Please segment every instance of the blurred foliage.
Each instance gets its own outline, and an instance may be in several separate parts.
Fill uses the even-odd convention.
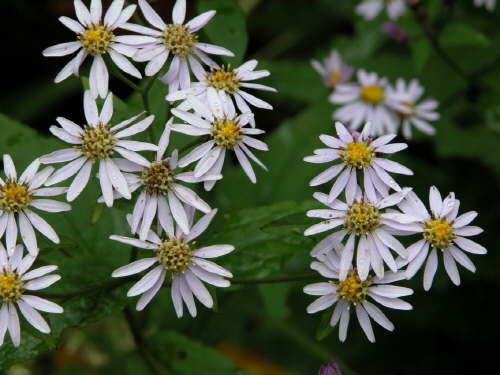
[[[168,288],[163,288],[143,312],[123,315],[124,306],[133,307],[137,300],[126,298],[127,285],[115,285],[63,299],[51,298],[65,308],[65,314],[45,314],[53,332],[44,336],[23,321],[21,346],[15,349],[8,338],[0,350],[0,369],[5,370],[17,363],[33,359],[6,372],[13,375],[25,370],[32,374],[155,374],[155,363],[166,374],[259,374],[257,369],[240,370],[235,364],[235,351],[221,349],[223,345],[241,349],[268,373],[310,374],[334,356],[345,374],[444,374],[493,373],[497,365],[494,347],[499,331],[498,323],[500,283],[496,266],[500,260],[496,247],[500,169],[500,30],[497,25],[500,9],[492,13],[473,6],[472,0],[456,1],[422,0],[414,11],[409,9],[397,23],[408,32],[407,40],[398,44],[381,33],[380,24],[388,19],[385,13],[368,22],[353,13],[356,2],[349,0],[229,0],[188,1],[188,19],[213,8],[218,12],[202,31],[200,38],[232,50],[236,57],[216,60],[236,67],[252,58],[259,59],[258,69],[268,69],[272,74],[258,82],[276,88],[279,93],[259,92],[255,95],[272,104],[274,111],[255,109],[257,127],[265,130],[269,151],[254,153],[269,169],[268,173],[254,165],[258,184],[252,184],[234,158],[227,158],[223,177],[211,192],[199,191],[200,196],[220,211],[209,229],[216,234],[200,236],[198,243],[230,243],[237,249],[219,260],[239,280],[309,273],[309,252],[317,239],[300,236],[314,221],[303,214],[319,204],[311,200],[313,191],[327,192],[328,186],[310,187],[307,183],[326,167],[302,161],[322,145],[317,136],[335,132],[331,115],[335,107],[326,100],[329,93],[310,64],[310,58],[321,59],[336,47],[348,63],[389,78],[392,84],[398,77],[419,79],[425,89],[424,97],[432,96],[440,102],[441,119],[434,123],[438,133],[432,138],[415,131],[408,149],[393,158],[413,170],[414,176],[397,176],[401,186],[412,186],[425,203],[430,184],[437,186],[442,193],[453,190],[461,201],[461,212],[478,211],[475,223],[486,231],[477,240],[490,251],[486,256],[472,258],[478,270],[476,275],[461,268],[462,286],[454,287],[440,264],[432,290],[423,293],[421,273],[401,285],[413,288],[416,294],[406,299],[415,307],[411,312],[384,310],[397,329],[392,333],[374,325],[377,344],[370,344],[353,316],[346,343],[339,343],[336,329],[328,326],[329,313],[309,315],[305,309],[314,299],[302,292],[307,280],[278,284],[240,285],[216,289],[218,312],[203,308],[197,317],[176,318]],[[82,82],[74,76],[56,85],[52,80],[68,60],[41,57],[43,48],[72,39],[70,33],[56,19],[63,15],[74,17],[72,2],[52,0],[37,2],[7,0],[1,24],[6,35],[5,82],[0,103],[0,153],[12,155],[19,172],[35,158],[66,146],[47,131],[59,115],[83,125]],[[40,213],[62,237],[57,246],[39,237],[41,253],[34,266],[57,264],[62,280],[42,292],[68,293],[110,282],[112,271],[130,261],[128,246],[107,239],[111,234],[128,235],[125,213],[132,211],[133,202],[123,201],[110,209],[96,203],[99,196],[98,181],[94,176],[85,192],[72,203],[73,211],[58,214]],[[113,77],[109,85],[115,96],[115,124],[144,110],[139,96]],[[153,128],[157,140],[169,116],[170,105],[165,101],[167,87],[157,80],[148,95],[155,118]],[[168,22],[174,1],[156,1],[161,17]],[[173,133],[169,152],[191,141],[190,137]],[[82,65],[81,76],[88,75],[88,64]],[[134,325],[143,333],[143,337],[134,336]],[[146,141],[149,134],[140,134],[137,140]],[[238,366],[251,368],[250,364],[238,361]],[[144,352],[155,358],[147,362]]]

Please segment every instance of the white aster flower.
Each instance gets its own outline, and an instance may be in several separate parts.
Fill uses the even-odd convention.
[[[402,104],[408,108],[408,112],[398,112],[397,108],[394,108],[398,114],[402,121],[402,131],[405,138],[411,139],[412,135],[411,124],[424,133],[430,135],[435,135],[435,128],[430,125],[427,121],[434,121],[439,119],[440,115],[435,111],[439,103],[434,98],[428,98],[417,104],[424,91],[424,87],[420,85],[418,80],[414,79],[409,82],[407,87],[404,79],[399,78],[396,82],[395,88],[389,87],[386,94],[390,98],[389,105],[396,103],[398,108]]]
[[[210,87],[216,89],[223,101],[228,101],[228,106],[233,107],[230,111],[234,111],[233,99],[241,113],[251,112],[247,102],[256,107],[272,110],[272,106],[263,100],[259,99],[243,90],[247,88],[276,92],[278,90],[264,85],[245,82],[268,76],[270,73],[266,70],[254,71],[258,63],[258,60],[250,60],[239,67],[232,70],[229,65],[227,68],[216,65],[212,67],[210,72],[200,71],[194,71],[199,82],[191,84],[190,88],[167,95],[166,100],[171,101],[175,101],[185,99],[187,94],[191,94],[195,96],[203,102],[208,105],[207,91]],[[190,109],[189,101],[185,100],[178,108],[185,110]],[[250,124],[255,128],[255,123],[252,117]]]
[[[30,254],[35,257],[39,251],[34,228],[55,243],[59,243],[59,237],[50,225],[38,215],[28,208],[32,207],[49,212],[59,212],[71,210],[71,206],[67,203],[57,201],[50,199],[35,199],[39,197],[49,197],[62,194],[67,191],[67,187],[45,188],[40,188],[46,181],[54,170],[54,167],[48,167],[37,173],[40,163],[40,159],[35,159],[18,178],[14,163],[10,155],[4,155],[3,160],[6,177],[5,181],[0,178],[0,239],[6,232],[6,245],[10,255],[14,251],[18,235],[18,229],[16,221],[16,216],[18,221],[20,234]]]
[[[123,171],[130,172],[137,172],[141,174],[123,173],[129,185],[130,192],[134,192],[137,188],[144,187],[134,207],[131,228],[132,233],[138,232],[141,240],[146,240],[150,228],[154,218],[157,216],[158,228],[168,229],[169,216],[172,216],[185,234],[189,234],[189,228],[188,219],[181,202],[191,206],[205,213],[209,213],[212,209],[194,191],[178,183],[179,181],[188,182],[197,182],[221,179],[223,175],[207,173],[198,178],[194,178],[194,172],[173,173],[178,165],[178,154],[176,149],[170,157],[162,159],[169,142],[170,130],[167,125],[160,139],[159,145],[160,149],[157,153],[154,161],[150,162],[148,166],[140,165],[124,159],[114,159],[115,164]],[[116,189],[113,193],[115,199],[123,197]],[[99,201],[104,201],[102,196]]]
[[[140,35],[114,36],[113,31],[132,16],[137,5],[131,5],[122,10],[125,0],[114,0],[102,20],[102,7],[101,0],[91,0],[90,10],[86,8],[81,0],[74,0],[75,11],[79,22],[65,16],[58,18],[64,25],[77,34],[77,41],[59,44],[48,48],[43,51],[43,56],[64,56],[80,50],[76,57],[71,60],[61,71],[55,79],[56,84],[72,75],[78,76],[80,66],[88,54],[94,57],[89,77],[90,90],[95,98],[99,95],[104,98],[108,91],[109,74],[103,58],[103,54],[108,54],[113,62],[123,71],[137,78],[142,78],[141,74],[125,56],[132,57],[140,46],[154,42],[154,38]]]
[[[188,123],[189,124],[170,124],[171,129],[185,134],[199,136],[208,134],[209,140],[196,148],[179,161],[179,166],[184,167],[193,162],[199,160],[194,170],[194,177],[198,178],[207,173],[220,174],[223,165],[226,149],[234,150],[237,158],[245,172],[252,182],[256,183],[256,177],[247,156],[264,169],[268,170],[253,154],[247,146],[266,151],[268,150],[267,144],[248,136],[265,133],[261,130],[245,127],[253,116],[252,112],[247,112],[237,117],[234,107],[227,104],[230,102],[221,91],[218,92],[210,86],[207,90],[208,106],[192,95],[187,94],[187,100],[195,112],[194,114],[178,109],[171,109],[174,115]],[[204,181],[205,190],[210,190],[214,185],[216,180]]]
[[[126,179],[111,157],[115,152],[131,161],[144,166],[150,166],[149,162],[134,151],[158,151],[159,147],[149,143],[121,139],[136,134],[148,128],[154,119],[153,114],[124,130],[118,131],[135,121],[142,113],[130,119],[124,121],[114,126],[109,123],[113,113],[112,93],[109,93],[99,114],[96,102],[89,90],[84,93],[84,110],[87,124],[82,127],[62,117],[56,118],[61,128],[54,125],[50,127],[50,131],[57,137],[66,142],[75,145],[73,148],[59,150],[41,157],[40,162],[47,163],[71,162],[55,172],[44,184],[49,186],[65,180],[78,172],[67,192],[67,200],[72,201],[80,194],[87,184],[90,176],[93,163],[99,159],[99,177],[101,189],[107,206],[113,206],[113,188],[117,189],[123,197],[130,199],[131,195]]]
[[[455,199],[454,193],[450,193],[443,201],[437,187],[431,186],[429,198],[431,212],[429,213],[420,199],[414,193],[410,193],[397,205],[403,212],[416,218],[413,223],[404,225],[402,229],[410,230],[416,233],[422,233],[423,238],[407,248],[408,256],[405,260],[400,258],[396,260],[399,267],[409,264],[406,270],[406,278],[409,279],[415,275],[427,257],[424,275],[424,289],[429,291],[438,265],[437,253],[439,249],[442,253],[445,268],[453,284],[460,285],[460,278],[456,263],[457,262],[469,270],[475,273],[475,268],[473,264],[463,251],[475,254],[486,254],[487,250],[482,246],[464,237],[473,236],[483,232],[482,228],[467,225],[478,215],[475,211],[468,212],[457,217],[459,206],[459,200]]]
[[[163,284],[166,274],[170,271],[172,279],[171,293],[175,309],[178,317],[183,317],[183,299],[192,317],[196,316],[196,306],[192,295],[209,308],[213,307],[213,299],[201,280],[218,287],[228,287],[231,283],[223,277],[232,277],[231,272],[204,258],[212,258],[224,255],[234,250],[233,245],[216,245],[194,249],[194,242],[188,243],[200,235],[207,227],[218,210],[216,209],[205,215],[192,227],[192,223],[194,211],[193,207],[186,205],[185,209],[189,222],[190,232],[187,236],[178,225],[174,231],[174,224],[171,217],[166,217],[169,221],[165,239],[160,239],[153,231],[149,230],[146,242],[137,239],[113,235],[109,238],[137,247],[152,250],[157,254],[153,257],[138,260],[113,272],[112,277],[122,277],[138,273],[157,263],[159,264],[150,271],[128,291],[127,296],[131,297],[142,294],[135,308],[140,311],[148,304]],[[128,215],[129,224],[131,224],[132,216]]]
[[[371,120],[373,123],[373,136],[379,136],[391,133],[397,133],[398,124],[399,120],[393,108],[397,108],[399,112],[407,112],[409,107],[397,103],[393,103],[389,106],[389,99],[386,92],[389,87],[388,79],[385,77],[379,79],[375,72],[369,73],[360,68],[357,72],[358,83],[350,83],[338,84],[328,99],[333,103],[343,105],[333,113],[333,118],[345,124],[352,130],[358,129],[361,124]]]
[[[382,10],[385,6],[388,17],[392,20],[397,20],[405,11],[406,7],[405,0],[365,0],[356,6],[355,11],[358,15],[360,15],[366,20],[371,20],[375,18]]]
[[[163,83],[169,84],[169,93],[174,92],[179,89],[187,89],[190,85],[189,64],[195,74],[203,69],[200,63],[194,56],[196,56],[208,66],[217,66],[204,52],[211,54],[230,56],[235,56],[232,52],[222,47],[198,42],[198,36],[194,33],[201,29],[215,15],[216,11],[208,11],[196,17],[183,25],[186,11],[186,0],[177,0],[174,6],[172,16],[173,24],[166,24],[145,0],[139,0],[139,5],[147,21],[158,30],[142,26],[126,23],[119,26],[135,32],[152,36],[154,40],[154,44],[139,51],[132,57],[136,61],[149,61],[145,70],[147,76],[155,75],[164,66],[171,52],[174,56],[168,71],[161,79]]]
[[[29,323],[38,330],[46,334],[50,333],[50,328],[47,323],[37,310],[46,312],[57,313],[61,313],[64,311],[62,307],[54,303],[39,297],[25,294],[26,291],[43,289],[53,284],[61,278],[59,275],[46,275],[59,268],[54,265],[44,266],[26,273],[36,259],[29,253],[23,259],[23,245],[17,245],[13,254],[9,257],[2,243],[0,241],[0,262],[1,266],[0,281],[0,301],[2,305],[0,311],[0,347],[3,343],[6,331],[8,330],[13,343],[16,347],[20,345],[21,336],[19,319],[16,305]]]
[[[412,306],[398,297],[414,294],[412,289],[387,284],[404,278],[404,270],[396,273],[386,272],[382,278],[369,276],[363,281],[360,277],[357,270],[350,267],[347,277],[342,281],[339,277],[339,268],[340,258],[338,253],[333,250],[319,257],[320,262],[311,262],[311,268],[317,270],[322,276],[332,279],[328,282],[324,282],[307,285],[303,289],[306,294],[322,296],[307,307],[307,313],[314,313],[328,308],[336,303],[330,323],[333,328],[340,320],[339,331],[339,341],[345,341],[350,317],[350,307],[354,304],[358,320],[367,337],[372,342],[376,341],[370,321],[370,317],[387,330],[392,331],[394,326],[380,309],[366,298],[369,297],[377,303],[390,308],[404,310],[411,310]]]
[[[496,4],[496,0],[474,0],[474,4],[476,7],[485,6],[488,11],[492,12],[495,10]]]
[[[311,64],[313,67],[321,76],[325,85],[329,88],[334,88],[337,84],[341,84],[349,81],[353,74],[354,66],[348,65],[343,61],[341,56],[339,52],[335,49],[331,51],[330,55],[323,59],[323,63],[322,64],[318,61],[314,59],[311,60]]]
[[[327,237],[316,245],[311,252],[311,256],[318,256],[336,247],[336,243],[343,239],[345,235],[349,235],[348,239],[342,252],[339,269],[339,279],[345,281],[356,250],[356,267],[362,281],[366,280],[371,267],[379,278],[384,278],[384,261],[394,273],[398,268],[390,250],[390,248],[403,258],[407,258],[407,252],[404,246],[390,233],[406,234],[405,230],[411,231],[405,227],[401,230],[405,223],[414,222],[415,217],[398,212],[381,212],[380,210],[394,205],[400,202],[411,189],[406,187],[400,191],[380,200],[372,200],[358,191],[355,198],[345,203],[335,199],[331,204],[327,203],[328,195],[321,193],[315,193],[314,197],[331,209],[310,209],[306,216],[328,219],[320,223],[313,225],[304,232],[306,236],[316,234],[342,226],[341,230]]]
[[[364,186],[367,196],[374,200],[376,199],[376,192],[382,196],[388,196],[388,187],[401,192],[400,187],[387,172],[409,175],[413,175],[412,171],[398,163],[381,157],[385,153],[394,153],[407,148],[407,144],[403,143],[393,144],[388,143],[397,135],[389,134],[373,140],[369,138],[371,130],[371,121],[367,121],[361,133],[355,132],[350,132],[338,121],[335,125],[339,139],[328,135],[321,135],[320,138],[323,143],[332,148],[324,149],[318,149],[314,151],[315,155],[303,158],[305,161],[313,163],[323,163],[340,159],[341,163],[333,166],[322,172],[310,182],[310,186],[316,186],[329,181],[339,175],[330,192],[328,201],[332,202],[346,187],[346,196],[352,198],[356,192],[357,182],[357,171],[363,171]]]

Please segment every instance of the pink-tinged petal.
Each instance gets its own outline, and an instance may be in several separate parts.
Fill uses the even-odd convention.
[[[160,70],[165,64],[168,58],[170,51],[168,50],[164,50],[159,54],[151,59],[147,65],[146,64],[145,72],[146,76],[152,76],[158,73]]]
[[[138,260],[131,263],[125,266],[119,268],[112,273],[111,277],[120,277],[127,276],[139,273],[153,265],[158,259],[155,257],[153,258],[147,258]]]
[[[89,90],[87,90],[84,94],[84,110],[86,119],[88,124],[92,126],[97,126],[99,122],[98,110],[96,102],[94,98]]]
[[[191,260],[199,266],[201,267],[207,271],[224,277],[232,277],[233,275],[227,270],[210,261],[200,258],[192,258]]]
[[[2,303],[2,305],[0,311],[0,347],[2,346],[4,342],[5,334],[7,330],[9,322],[9,315],[8,308],[9,304],[7,303]]]
[[[207,24],[210,20],[216,13],[216,11],[211,10],[213,11],[208,11],[199,15],[191,20],[184,25],[188,27],[190,32],[195,32],[197,31]]]
[[[373,238],[374,241],[376,245],[377,246],[371,250],[378,251],[378,252],[384,261],[389,267],[393,272],[397,272],[397,267],[393,257],[389,249],[385,243],[381,241],[379,237],[375,234],[373,235],[367,236]]]
[[[405,149],[409,146],[408,145],[404,143],[393,143],[395,144],[390,144],[377,147],[375,148],[374,146],[376,152],[383,153],[395,153]],[[373,147],[373,142],[372,145]]]
[[[142,77],[141,73],[135,67],[127,58],[112,49],[109,49],[108,52],[110,56],[113,61],[117,66],[119,68],[123,71],[139,79],[143,78]]]
[[[186,274],[179,274],[178,277],[176,273],[176,277],[179,278],[179,282],[180,286],[179,286],[182,297],[187,306],[188,310],[193,317],[195,317],[197,313],[196,308],[196,306],[193,297],[192,292],[186,280],[185,275]]]
[[[68,43],[63,43],[52,46],[45,49],[42,53],[45,57],[65,56],[75,52],[76,51],[82,47],[81,43],[77,42],[66,42]]]
[[[213,274],[197,266],[190,266],[189,269],[195,276],[201,280],[206,282],[217,287],[226,287],[230,286],[230,281],[225,279],[222,277],[218,275]]]
[[[12,342],[15,347],[18,347],[20,344],[21,335],[20,331],[20,327],[19,318],[15,307],[13,303],[9,301],[8,306],[8,330],[11,337]]]
[[[159,147],[155,145],[150,143],[144,142],[125,140],[118,140],[115,145],[131,151],[158,151]]]
[[[99,168],[99,179],[101,190],[103,194],[103,198],[107,206],[110,207],[113,205],[113,193],[112,184],[108,175],[106,163],[107,159],[100,159]]]
[[[34,257],[38,256],[37,255],[39,250],[37,246],[37,242],[36,235],[32,226],[29,220],[23,212],[19,212],[19,226],[21,234],[22,239],[27,248],[28,252]]]
[[[174,56],[174,57],[171,62],[169,69],[165,75],[161,78],[160,79],[163,83],[168,84],[170,84],[178,77],[180,64],[180,58],[177,57],[179,56]],[[170,96],[170,91],[169,94]]]
[[[104,20],[104,25],[113,25],[118,18],[119,17],[124,5],[124,0],[114,0],[109,7],[105,15]]]
[[[366,311],[372,319],[386,329],[390,331],[394,330],[394,326],[377,306],[367,301],[363,304],[363,306]]]
[[[135,116],[116,125],[110,128],[111,133],[112,132],[115,132],[121,129],[130,124],[140,117],[145,113],[147,113],[144,111],[139,114]]]
[[[453,245],[451,245],[448,247],[454,259],[463,266],[472,272],[476,272],[476,269],[472,262],[467,256],[467,255]]]
[[[139,0],[139,5],[142,11],[144,16],[149,23],[155,27],[163,31],[166,25],[165,24],[159,16],[147,2],[146,0]]]
[[[57,275],[50,275],[46,276],[43,276],[36,279],[31,280],[27,283],[25,285],[26,289],[29,290],[38,290],[46,288],[59,280],[60,280],[61,276]]]
[[[478,214],[478,213],[474,211],[470,211],[461,215],[457,218],[455,220],[453,226],[454,229],[462,228],[474,220],[474,219]]]
[[[173,184],[174,192],[177,197],[185,203],[196,208],[197,209],[205,213],[211,212],[210,206],[204,201],[192,190],[188,188],[178,184]]]
[[[80,157],[72,162],[57,170],[50,178],[45,181],[45,185],[48,186],[52,185],[67,179],[72,176],[79,171],[82,166],[88,159],[87,157]]]
[[[168,201],[170,208],[172,214],[175,221],[179,226],[185,234],[189,234],[190,228],[187,216],[185,211],[182,205],[176,196],[173,192],[169,191],[168,194]]]
[[[157,215],[160,225],[169,236],[173,236],[175,231],[174,226],[173,217],[172,219],[172,214],[165,198],[166,197],[158,197],[158,203]]]
[[[115,147],[114,150],[128,160],[145,167],[149,168],[152,164],[146,159],[142,156],[133,151],[130,151],[126,149],[119,147]]]
[[[212,246],[204,247],[197,250],[194,253],[195,256],[203,258],[213,258],[221,256],[229,253],[234,250],[234,246],[230,245],[214,245]]]
[[[214,141],[209,141],[197,147],[187,155],[179,161],[179,167],[183,168],[184,167],[197,160],[203,157],[208,153],[209,153],[215,143]]]
[[[367,279],[370,268],[370,247],[366,235],[362,235],[359,240],[359,243],[357,249],[357,256],[356,263],[359,277],[363,281]]]
[[[49,164],[56,163],[71,161],[82,155],[81,151],[76,149],[72,148],[68,149],[58,150],[49,154],[45,155],[40,158],[40,161],[45,164]]]
[[[341,255],[339,271],[339,280],[344,281],[347,276],[348,271],[352,268],[352,261],[354,253],[354,249],[355,235],[352,233],[346,243]]]
[[[146,204],[144,208],[144,211],[142,215],[142,220],[141,227],[138,231],[139,236],[142,241],[146,240],[154,218],[156,214],[157,210],[157,204],[158,200],[163,198],[156,196],[149,196],[146,201]]]
[[[347,307],[347,306],[344,305],[341,311],[340,321],[339,330],[339,341],[344,342],[346,338],[348,325],[349,323],[350,316],[350,312]],[[341,308],[338,305],[337,308]],[[333,315],[332,318],[333,320]]]
[[[238,93],[241,97],[254,106],[261,108],[272,110],[273,108],[271,105],[264,101],[252,95],[238,89]]]
[[[32,211],[25,209],[24,211],[33,226],[41,233],[53,242],[59,244],[59,238],[56,233],[50,225],[43,219]]]
[[[394,309],[403,310],[411,310],[412,306],[408,303],[397,298],[390,298],[379,296],[375,294],[371,293],[369,289],[368,294],[368,295],[381,305]]]
[[[424,273],[424,288],[426,291],[430,289],[438,264],[437,252],[435,248],[433,248],[427,260]]]
[[[457,237],[454,241],[462,250],[472,253],[477,254],[486,254],[487,252],[486,248],[480,245],[475,242],[465,238],[461,237]]]
[[[146,305],[147,305],[156,294],[161,287],[164,281],[166,273],[164,270],[160,275],[160,276],[156,282],[150,289],[143,293],[136,306],[136,310],[139,311],[143,310]]]
[[[159,245],[152,243],[142,241],[138,239],[121,236],[113,235],[112,234],[109,238],[112,240],[118,241],[124,243],[128,245],[145,249],[157,249]]]
[[[309,184],[311,186],[316,186],[325,183],[329,181],[335,177],[344,169],[345,165],[343,164],[339,164],[328,168],[328,169],[322,172],[313,179]]]
[[[131,194],[126,180],[122,173],[110,158],[106,158],[106,164],[108,175],[112,184],[115,189],[119,191],[122,196],[127,199],[131,199]]]
[[[217,159],[222,149],[221,145],[213,148],[204,155],[196,166],[194,170],[194,177],[198,178],[201,176],[211,168]],[[179,162],[179,166],[182,166],[184,163],[184,158]]]
[[[143,216],[144,210],[147,203],[147,201],[149,197],[146,192],[146,190],[143,190],[139,196],[134,206],[131,223],[129,223],[131,227],[131,231],[134,235],[137,231],[138,226]]]
[[[54,265],[51,265],[47,266],[43,266],[33,270],[23,275],[21,278],[22,281],[26,281],[41,277],[46,275],[49,273],[54,271],[58,269],[58,266]],[[23,259],[22,264],[22,268],[28,269],[25,267],[31,263],[33,263],[35,257],[31,256],[28,257],[28,256]],[[28,259],[25,265],[25,259]],[[19,273],[22,274],[21,270],[20,268]],[[21,269],[21,264],[20,267]]]
[[[407,175],[413,175],[413,172],[408,168],[398,163],[391,160],[380,158],[375,158],[374,161],[377,165],[386,170],[390,172],[395,173]]]
[[[195,43],[194,49],[195,48],[197,48],[207,53],[211,54],[229,56],[234,56],[234,54],[230,51],[228,49],[210,44],[204,43]]]
[[[60,139],[68,143],[73,144],[81,144],[82,142],[81,137],[76,137],[70,134],[63,129],[53,125],[49,128],[50,132]]]
[[[483,229],[476,226],[466,226],[458,229],[454,229],[453,232],[454,235],[463,236],[473,236],[479,234],[483,232]]]
[[[370,287],[370,291],[375,294],[383,297],[394,298],[406,296],[413,294],[413,290],[409,288],[396,286],[392,285],[375,285]]]
[[[76,33],[81,33],[85,31],[85,27],[84,27],[78,22],[70,18],[63,16],[59,17],[59,21],[68,28],[72,31]],[[81,45],[80,43],[76,42],[77,43]]]
[[[98,96],[105,98],[108,92],[108,88],[109,74],[101,54],[94,57],[89,76],[89,84],[92,95],[95,99]]]
[[[78,55],[68,62],[58,74],[54,80],[55,83],[58,83],[64,80],[74,73],[78,73],[78,69],[81,63],[84,59],[86,56],[86,52],[82,49],[79,53]]]
[[[18,229],[17,231],[17,224],[15,218],[14,213],[11,212],[6,215],[8,215],[6,231],[6,241],[5,245],[8,252],[11,256],[14,253],[16,246]]]
[[[346,201],[348,204],[352,204],[357,191],[357,189],[359,189],[357,182],[357,173],[355,169],[351,169],[350,174],[345,187],[345,193]]]
[[[455,194],[452,192],[450,192],[446,198],[444,200],[442,205],[442,209],[440,213],[439,212],[439,217],[443,217],[445,216],[452,210],[455,203]]]
[[[267,171],[268,171],[267,167],[248,149],[244,143],[240,143],[239,146],[247,156],[262,168]]]
[[[16,245],[15,244],[14,250],[12,254],[10,254],[9,261],[12,267],[12,270],[16,270],[19,266],[22,261],[23,251],[23,246],[20,244]],[[26,256],[30,256],[29,254]]]
[[[62,117],[58,117],[56,120],[66,132],[75,137],[81,138],[82,135],[84,131],[84,129],[73,122],[67,119]]]
[[[403,245],[394,237],[385,231],[381,229],[377,229],[374,233],[386,246],[392,249],[398,253],[398,255],[403,256],[401,257],[405,258],[408,256],[407,252]]]
[[[338,286],[330,283],[322,282],[321,283],[317,283],[308,285],[303,288],[303,292],[310,295],[324,295],[331,294],[335,293],[338,288]],[[317,263],[322,264],[319,262],[314,262]]]
[[[91,20],[93,24],[98,24],[101,22],[102,10],[102,5],[101,0],[92,0],[90,6],[90,14]]]
[[[91,19],[89,10],[86,7],[81,0],[74,0],[74,2],[75,12],[80,23],[88,27],[91,25]]]
[[[57,304],[47,300],[41,298],[36,296],[27,295],[23,295],[21,299],[34,308],[41,311],[53,313],[60,313],[65,312],[63,308]]]
[[[251,181],[251,182],[256,183],[256,177],[252,167],[250,163],[244,153],[242,152],[240,147],[235,147],[234,150],[237,158],[244,171],[247,175]]]
[[[434,216],[439,217],[439,215],[442,209],[442,201],[441,196],[438,190],[434,185],[430,189],[429,200],[431,211],[436,215]]]
[[[375,342],[375,339],[371,323],[368,315],[363,306],[363,304],[357,304],[355,308],[358,319],[359,322],[369,341],[374,342]]]
[[[170,127],[171,130],[185,134],[193,136],[198,136],[205,135],[209,133],[209,131],[205,129],[202,129],[198,127],[190,125],[175,124],[171,124]]]
[[[351,172],[351,168],[346,168],[339,176],[333,185],[329,193],[328,199],[328,203],[329,203],[333,202],[344,189],[347,184]]]
[[[213,308],[213,300],[210,294],[206,288],[200,280],[194,275],[192,271],[188,268],[185,273],[185,278],[189,287],[193,293],[198,299],[202,303],[209,308]]]
[[[211,123],[202,119],[202,118],[194,114],[192,114],[188,112],[179,110],[175,108],[171,110],[174,115],[179,118],[197,127],[201,128],[205,132],[212,127]],[[195,98],[192,95],[188,94],[188,98],[189,97]],[[207,110],[208,112],[208,107]],[[210,114],[211,116],[211,111]]]
[[[38,187],[42,186],[48,180],[49,176],[53,173],[54,169],[53,167],[47,167],[42,170],[34,175],[30,180],[29,182],[31,191],[38,189]]]
[[[120,25],[128,21],[133,14],[137,6],[134,4],[135,5],[130,5],[126,7],[126,8],[122,10],[118,18],[114,23],[117,27],[118,27],[122,26]]]
[[[389,187],[397,191],[401,191],[400,187],[395,181],[385,170],[380,167],[375,163],[374,162],[371,166],[381,181]]]
[[[277,92],[278,91],[274,88],[267,86],[259,84],[251,83],[240,83],[241,88],[242,87],[256,89],[260,90],[273,92]]]
[[[344,223],[344,219],[342,217],[341,219],[329,220],[316,224],[310,227],[304,231],[304,235],[307,236],[323,232],[337,227],[343,224]]]
[[[460,283],[460,278],[456,264],[454,258],[451,253],[450,251],[443,251],[443,259],[445,268],[450,278],[454,284],[458,286]]]
[[[183,316],[183,310],[182,297],[180,289],[180,278],[178,277],[173,279],[172,283],[171,294],[174,306],[176,313],[179,318]]]
[[[38,169],[40,165],[40,160],[37,158],[29,165],[19,178],[18,181],[20,183],[26,183],[27,181],[29,184],[37,172]]]
[[[12,180],[17,181],[17,174],[15,166],[13,161],[10,155],[4,153],[3,158],[3,164],[4,164],[3,168],[7,178]]]
[[[92,160],[89,159],[80,170],[79,172],[71,184],[68,190],[67,194],[67,198],[68,202],[73,201],[83,190],[86,186],[89,180],[92,167]]]
[[[219,209],[214,209],[209,213],[208,213],[198,220],[198,221],[190,230],[188,235],[186,239],[187,243],[193,240],[199,236],[208,226],[217,212],[218,210]],[[221,246],[229,246],[227,245],[218,245]]]
[[[100,113],[99,119],[102,124],[108,124],[113,114],[113,95],[110,91],[107,96]]]
[[[173,8],[172,17],[173,23],[176,24],[180,24],[182,25],[184,21],[186,12],[186,0],[177,0]]]
[[[42,199],[36,199],[38,200],[33,200],[30,204],[31,207],[34,207],[47,212],[59,212],[71,210],[71,205],[68,204],[64,202],[54,201],[56,200]]]
[[[321,311],[326,309],[335,303],[336,296],[332,293],[333,294],[328,294],[321,297],[316,300],[307,307],[307,312],[311,314],[317,312],[317,311]]]
[[[410,263],[409,263],[405,273],[406,280],[412,278],[421,267],[427,256],[429,249],[429,244],[425,241],[420,241],[421,247],[421,249]]]
[[[156,282],[164,271],[163,266],[157,266],[150,271],[139,281],[127,292],[127,296],[130,297],[138,295],[146,291],[155,285]]]
[[[50,328],[46,322],[43,318],[34,308],[24,301],[21,298],[18,302],[18,307],[20,308],[21,312],[29,323],[34,327],[40,331],[44,333],[50,333]]]

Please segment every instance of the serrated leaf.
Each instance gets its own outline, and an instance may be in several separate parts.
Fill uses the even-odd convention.
[[[216,10],[216,15],[202,29],[207,35],[212,43],[218,46],[224,47],[234,53],[234,57],[220,56],[225,63],[232,64],[234,68],[240,66],[246,51],[248,40],[248,36],[246,26],[246,20],[243,12],[241,8],[235,0],[199,0],[197,8],[200,13],[212,10]]]
[[[473,27],[467,24],[455,22],[447,24],[439,36],[439,40],[442,45],[447,46],[469,46],[486,47],[490,45],[489,39],[482,33]]]

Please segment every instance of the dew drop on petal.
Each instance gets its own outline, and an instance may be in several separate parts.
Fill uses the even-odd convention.
[[[394,184],[396,182],[392,179],[391,179],[387,182],[390,184]]]
[[[450,201],[447,205],[449,207],[453,207],[454,205],[454,201]]]

